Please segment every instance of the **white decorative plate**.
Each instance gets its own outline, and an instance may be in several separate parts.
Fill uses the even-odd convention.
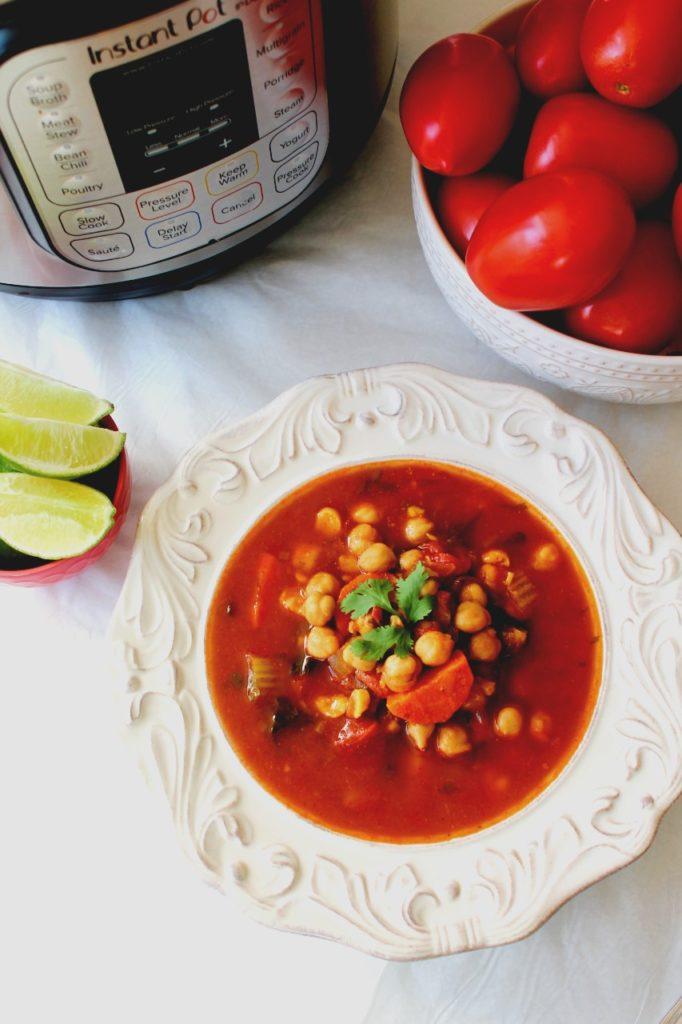
[[[594,428],[569,416],[533,390],[457,377],[424,365],[403,365],[322,377],[299,385],[250,418],[199,443],[150,502],[142,517],[131,566],[115,616],[112,635],[125,653],[130,733],[145,769],[168,803],[182,846],[203,874],[260,921],[280,928],[335,939],[375,955],[395,959],[422,958],[508,942],[526,936],[573,894],[639,856],[650,844],[660,818],[682,787],[682,540],[639,489],[610,442]],[[450,461],[491,475],[529,498],[557,524],[578,552],[597,595],[605,640],[605,666],[600,698],[589,732],[564,772],[539,798],[511,818],[476,835],[435,844],[375,843],[333,833],[302,819],[260,788],[232,752],[210,702],[204,664],[205,618],[216,582],[230,551],[262,512],[304,481],[341,465],[406,456]]]

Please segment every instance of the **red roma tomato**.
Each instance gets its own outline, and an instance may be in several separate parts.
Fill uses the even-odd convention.
[[[662,121],[650,114],[615,106],[600,97],[589,94],[574,93],[554,98],[541,107],[534,124],[524,162],[524,176],[529,177],[549,171],[578,166],[596,170],[612,177],[623,186],[636,206],[646,205],[662,195],[677,168],[678,152],[676,140],[670,128]]]
[[[514,184],[514,180],[506,175],[487,173],[480,173],[476,175],[446,178],[442,182],[436,203],[439,222],[448,239],[459,254],[464,255],[470,239],[480,218],[496,198]]]
[[[648,107],[658,103],[682,84],[682,0],[593,0],[585,18],[581,35],[581,56],[589,79],[596,90],[608,100],[629,106]]]
[[[640,222],[634,245],[620,272],[608,286],[588,303],[568,309],[565,314],[566,327],[571,334],[610,348],[639,353],[656,353],[670,341],[682,324],[682,269],[676,253],[671,230],[667,224],[656,222]]]
[[[586,87],[588,83],[580,55],[580,36],[584,17],[591,0],[538,0],[525,17],[517,40],[515,53],[517,70],[523,84],[530,92],[540,97],[547,98]]]
[[[672,212],[672,227],[676,246],[679,258],[682,262],[682,184],[677,187],[674,198]]]
[[[511,59],[497,41],[481,35],[459,34],[444,39],[430,47],[419,57],[406,78],[400,100],[400,115],[404,132],[411,150],[424,167],[443,175],[462,175],[474,173],[487,164],[498,151],[510,132],[518,106],[520,87]]]
[[[617,183],[595,171],[576,169],[549,173],[519,182],[498,198],[481,218],[469,244],[466,256],[466,266],[475,284],[493,302],[506,308],[527,311],[557,309],[585,301],[600,292],[618,273],[633,242],[635,231],[635,218],[626,193]]]

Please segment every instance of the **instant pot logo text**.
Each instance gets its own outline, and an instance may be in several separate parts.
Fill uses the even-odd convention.
[[[179,37],[186,32],[190,33],[201,26],[207,26],[229,15],[224,0],[216,0],[216,3],[206,6],[194,6],[188,9],[182,18],[169,18],[157,27],[136,35],[128,33],[120,40],[98,49],[88,44],[87,51],[91,64],[100,65],[121,59],[132,53],[144,51]]]

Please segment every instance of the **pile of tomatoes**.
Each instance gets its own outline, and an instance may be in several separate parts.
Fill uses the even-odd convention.
[[[682,188],[679,169],[679,148],[682,125],[682,0],[541,0],[500,19],[483,34],[457,34],[441,40],[424,52],[407,75],[400,101],[401,122],[410,148],[424,167],[439,176],[433,201],[445,234],[461,256],[474,283],[494,304],[536,315],[569,334],[608,347],[640,353],[682,353]]]

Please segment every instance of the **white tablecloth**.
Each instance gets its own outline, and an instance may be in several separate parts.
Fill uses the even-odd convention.
[[[258,259],[195,291],[121,303],[89,305],[0,296],[1,355],[111,397],[120,426],[127,431],[135,484],[131,518],[119,541],[97,567],[75,580],[41,591],[0,590],[1,661],[0,772],[3,818],[0,860],[0,926],[6,938],[0,994],[0,1019],[16,1024],[65,1020],[72,1024],[222,1020],[258,1024],[265,1021],[394,1024],[657,1024],[682,989],[680,805],[670,812],[652,849],[641,861],[573,900],[534,936],[515,946],[423,964],[388,966],[331,944],[272,932],[230,915],[220,897],[201,883],[181,856],[163,808],[148,794],[120,738],[111,653],[103,634],[125,573],[139,510],[188,447],[220,421],[235,421],[307,375],[383,362],[419,359],[471,376],[532,383],[479,344],[450,314],[422,260],[410,212],[407,151],[400,136],[395,89],[388,110],[364,155],[321,205]],[[682,436],[682,406],[638,408],[600,404],[548,387],[542,389],[568,410],[601,426],[616,441],[645,490],[678,527],[682,525],[679,443]],[[444,0],[404,0],[399,83],[415,55],[438,36],[465,27],[494,6]]]

